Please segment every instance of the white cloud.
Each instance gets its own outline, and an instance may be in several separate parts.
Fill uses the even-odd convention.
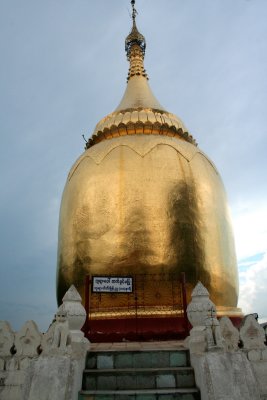
[[[232,209],[234,230],[235,232],[235,239],[237,255],[238,260],[242,260],[253,255],[267,252],[267,204],[254,200],[253,203],[246,202],[238,205]]]
[[[239,262],[240,289],[239,300],[239,305],[242,309],[244,314],[255,312],[259,314],[261,321],[267,321],[267,302],[266,298],[267,288],[267,205],[260,201],[254,199],[253,203],[248,201],[240,203],[233,208],[233,221],[237,254]],[[259,257],[260,253],[264,256]]]
[[[259,316],[262,321],[267,321],[267,299],[266,295],[267,291],[267,251],[261,260],[255,263],[245,272],[240,272],[240,286],[239,305],[242,309],[244,314],[252,313],[253,312],[257,312]]]

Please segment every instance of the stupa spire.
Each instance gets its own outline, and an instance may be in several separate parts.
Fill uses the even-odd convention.
[[[132,28],[125,40],[125,49],[128,60],[130,64],[129,69],[126,88],[122,98],[116,109],[98,122],[91,138],[86,143],[86,149],[99,142],[119,136],[131,135],[135,134],[176,136],[191,143],[197,144],[191,135],[190,135],[180,119],[175,115],[169,112],[162,106],[154,95],[150,87],[147,74],[144,65],[144,61],[146,46],[146,42],[145,38],[138,30],[136,23],[137,12],[135,6],[135,0],[131,0],[132,12]]]
[[[139,32],[136,23],[136,18],[137,12],[135,6],[135,0],[131,0],[132,10],[132,28],[125,40],[125,49],[128,61],[130,63],[127,80],[127,86],[123,98],[115,111],[130,109],[134,109],[149,108],[164,111],[165,110],[153,94],[148,82],[148,77],[144,65],[144,60],[146,45],[145,37]]]
[[[133,76],[138,75],[144,76],[148,79],[144,66],[143,60],[144,60],[146,44],[145,38],[138,30],[136,24],[136,18],[137,12],[135,8],[135,0],[131,0],[132,10],[132,30],[126,38],[125,43],[125,49],[127,56],[128,61],[130,62],[130,66],[128,74],[127,81]]]

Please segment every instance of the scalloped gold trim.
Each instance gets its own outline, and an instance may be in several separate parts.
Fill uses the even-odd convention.
[[[130,109],[114,112],[105,117],[97,124],[91,139],[87,143],[86,148],[89,148],[95,144],[107,139],[121,136],[146,134],[161,135],[181,138],[196,146],[197,144],[193,137],[189,133],[181,121],[173,114],[161,110],[140,108],[142,109]]]

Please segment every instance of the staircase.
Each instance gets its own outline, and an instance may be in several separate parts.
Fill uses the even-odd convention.
[[[87,356],[86,367],[83,374],[83,387],[79,394],[79,400],[169,400],[173,399],[186,400],[200,400],[200,394],[198,390],[195,386],[194,372],[189,362],[189,355],[187,350],[163,350],[130,351],[90,351]]]

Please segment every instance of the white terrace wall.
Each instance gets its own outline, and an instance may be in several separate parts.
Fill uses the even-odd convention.
[[[81,303],[81,298],[73,285],[65,295],[54,320],[45,334],[40,333],[34,321],[27,321],[19,332],[13,332],[7,321],[0,321],[0,400],[56,400],[77,400],[82,381],[82,374],[85,364],[86,354],[90,344],[81,331],[85,318],[85,311]],[[195,372],[196,383],[200,390],[202,400],[267,400],[267,349],[265,343],[265,332],[252,315],[245,318],[239,331],[234,327],[229,319],[225,317],[218,321],[216,317],[216,308],[209,298],[209,293],[199,282],[192,294],[192,301],[189,305],[187,311],[189,320],[192,325],[190,335],[185,342],[190,351],[191,363]]]
[[[59,307],[56,317],[45,334],[40,333],[34,321],[27,321],[19,332],[13,332],[8,322],[0,320],[0,400],[54,400],[77,400],[82,381],[82,372],[84,368],[86,354],[89,347],[89,343],[80,330],[85,320],[85,311],[81,304],[81,298],[73,285],[63,298],[63,304]]]
[[[201,400],[267,400],[267,348],[265,344],[266,339],[264,330],[258,323],[254,316],[249,316],[244,319],[239,330],[235,328],[229,318],[223,317],[219,322],[216,316],[216,306],[210,301],[208,292],[204,286],[199,282],[192,294],[192,301],[188,306],[187,312],[189,320],[193,327],[186,342],[190,351],[191,363],[195,372],[196,383],[201,392]]]

